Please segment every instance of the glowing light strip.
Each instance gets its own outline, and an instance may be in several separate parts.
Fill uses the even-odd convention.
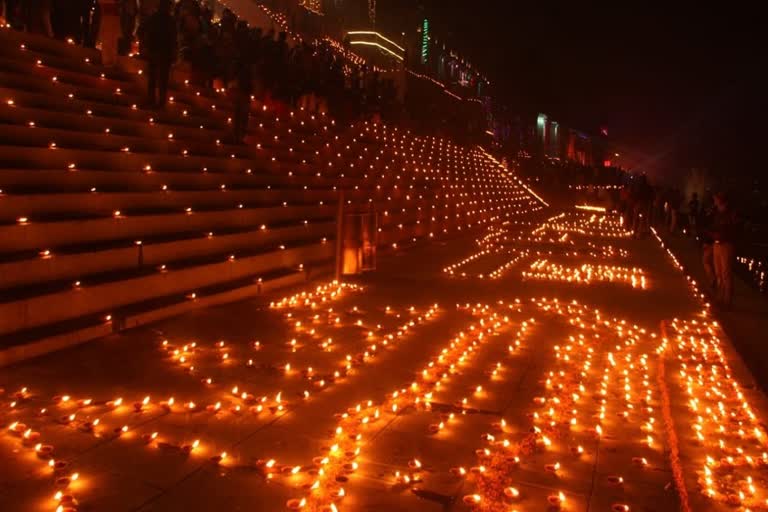
[[[346,34],[353,35],[374,35],[379,38],[391,44],[400,50],[404,52],[406,50],[393,41],[385,37],[379,33],[375,31],[350,31]]]
[[[359,41],[351,41],[350,44],[355,45],[361,45],[374,46],[379,48],[389,53],[401,61],[405,59],[404,58],[391,50],[380,44],[375,42]]]
[[[577,209],[589,211],[602,212],[602,213],[606,212],[606,208],[604,207],[595,206],[589,205],[575,205],[576,210]]]
[[[516,176],[514,176],[518,183],[522,187],[543,204],[548,207],[550,206],[549,204]],[[504,166],[494,157],[489,153],[481,146],[478,146],[482,153],[501,168],[508,172],[510,171]]]
[[[450,91],[447,88],[443,90],[445,93],[457,99],[462,100],[464,99]]]

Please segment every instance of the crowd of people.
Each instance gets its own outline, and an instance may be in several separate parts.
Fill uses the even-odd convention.
[[[733,276],[736,259],[736,246],[740,237],[741,228],[739,218],[732,203],[724,192],[708,193],[702,200],[694,191],[687,200],[678,188],[653,187],[644,175],[634,177],[631,183],[618,190],[618,209],[622,214],[625,223],[636,237],[642,237],[649,233],[651,227],[663,230],[669,234],[688,236],[695,239],[700,246],[702,262],[708,285],[720,307],[727,309],[733,305]]]
[[[320,112],[333,111],[334,115],[343,119],[392,115],[397,109],[397,91],[393,80],[382,76],[377,70],[343,55],[350,49],[322,39],[311,42],[291,39],[285,31],[250,27],[230,10],[225,8],[218,19],[207,2],[195,0],[0,0],[5,21],[13,28],[101,49],[103,65],[114,66],[119,56],[134,55],[147,61],[148,106],[161,107],[165,104],[171,69],[176,65],[188,71],[191,83],[208,88],[227,88],[235,106],[234,140],[241,141],[246,132],[250,98],[254,96],[274,105],[276,109],[298,107]]]
[[[543,186],[553,185],[558,189],[567,184],[568,191],[576,190],[620,213],[627,229],[637,238],[647,237],[653,229],[671,236],[689,237],[699,245],[707,285],[718,305],[724,309],[732,308],[734,286],[733,279],[736,256],[736,248],[746,237],[747,226],[741,215],[737,215],[734,203],[727,193],[707,191],[702,197],[695,191],[686,196],[679,188],[658,186],[651,183],[645,175],[635,175],[616,169],[590,168],[574,164],[556,163],[538,163],[531,161],[528,166],[528,174],[537,178]]]

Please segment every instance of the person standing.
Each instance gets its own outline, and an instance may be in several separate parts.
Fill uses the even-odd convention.
[[[689,226],[691,230],[692,235],[696,237],[697,231],[698,221],[700,214],[700,204],[698,194],[694,192],[688,204],[688,216]]]
[[[674,234],[679,226],[679,219],[681,204],[683,200],[681,192],[676,188],[671,190],[668,201],[670,212],[670,216],[669,233]]]
[[[118,46],[118,53],[123,56],[128,55],[131,51],[134,39],[138,14],[138,7],[137,0],[120,0],[120,12],[121,34]]]
[[[711,233],[714,242],[713,249],[713,257],[717,286],[717,298],[723,307],[728,308],[732,305],[733,293],[733,268],[735,260],[735,245],[737,237],[737,218],[725,194],[719,193],[714,196],[715,210]]]
[[[80,12],[79,5],[73,0],[52,0],[51,23],[54,38],[65,41],[71,40],[79,44],[81,43],[80,26]]]
[[[620,188],[619,194],[619,209],[622,219],[623,225],[627,228],[631,228],[632,226],[630,215],[633,210],[632,210],[630,198],[631,198],[629,186],[625,185]]]
[[[712,234],[712,227],[714,219],[714,205],[709,206],[701,209],[698,226],[702,252],[702,262],[709,289],[716,292],[717,282],[714,266],[714,240]]]
[[[72,8],[77,9],[79,16],[80,23],[79,32],[79,38],[82,42],[82,45],[89,48],[95,48],[97,39],[100,14],[100,10],[98,4],[95,0],[78,0]]]
[[[290,64],[289,59],[289,47],[287,41],[287,34],[284,30],[278,33],[277,39],[272,47],[273,55],[272,55],[275,77],[275,87],[274,96],[283,103],[288,103],[290,96],[289,68]]]
[[[158,0],[142,0],[139,2],[138,21],[138,25],[136,33],[136,36],[142,58],[146,58],[146,39],[147,23],[149,19],[157,10],[158,4]]]
[[[118,40],[121,31],[120,22],[120,10],[118,0],[98,0],[100,11],[99,40],[101,43],[102,65],[110,67],[116,65],[118,52]]]
[[[171,67],[176,55],[177,30],[175,21],[171,13],[171,0],[161,0],[158,6],[158,10],[148,18],[146,26],[146,51],[148,63],[148,103],[152,106],[164,107],[166,102],[170,71]]]
[[[4,6],[2,10],[2,17],[4,17],[5,23],[13,28],[18,30],[22,28],[21,18],[20,14],[21,8],[21,4],[20,0],[4,0],[0,5]]]
[[[235,70],[235,84],[232,92],[234,109],[233,134],[234,143],[242,144],[247,133],[253,87],[253,55],[251,51],[251,42],[249,32],[246,25],[239,25],[237,35],[237,60]]]
[[[276,84],[277,66],[276,57],[276,51],[275,32],[271,28],[263,37],[260,46],[262,52],[261,54],[260,77],[264,87],[264,103],[270,105],[272,101]]]
[[[657,227],[664,214],[663,209],[663,192],[661,188],[657,187],[653,187],[651,192],[653,196],[651,207],[651,211],[650,215],[649,224],[654,227]]]
[[[20,3],[22,8],[26,25],[26,30],[31,33],[43,35],[49,37],[53,37],[53,32],[51,22],[52,0],[28,0]]]

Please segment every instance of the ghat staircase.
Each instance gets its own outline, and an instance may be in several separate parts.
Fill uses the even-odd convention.
[[[116,69],[100,66],[100,52],[5,28],[0,30],[0,347],[0,366],[196,308],[238,300],[329,273],[335,257],[336,213],[341,199],[346,208],[374,208],[378,213],[378,241],[382,249],[393,249],[473,228],[541,208],[540,204],[521,183],[480,148],[466,148],[441,138],[416,136],[396,127],[363,122],[341,127],[325,114],[272,108],[254,100],[246,145],[228,145],[232,107],[225,91],[205,91],[190,84],[181,73],[173,73],[169,104],[160,112],[143,107],[145,84],[140,61],[125,58]]]

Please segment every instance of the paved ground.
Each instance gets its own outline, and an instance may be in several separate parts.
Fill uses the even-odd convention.
[[[731,338],[735,347],[744,359],[756,382],[764,392],[768,391],[768,352],[765,348],[765,336],[753,334],[768,332],[768,301],[754,288],[738,277],[734,281],[734,307],[727,311],[718,311],[717,315]],[[700,249],[693,239],[679,236],[671,236],[665,233],[663,237],[692,276],[701,283],[706,283]],[[709,295],[712,290],[704,289]]]
[[[162,511],[221,510],[360,510],[625,511],[718,510],[729,500],[738,509],[764,510],[767,496],[762,488],[768,456],[762,424],[763,396],[736,383],[749,377],[690,289],[685,278],[656,239],[634,240],[624,237],[616,218],[592,212],[569,212],[557,218],[510,224],[477,240],[470,237],[418,248],[384,258],[377,273],[271,306],[256,300],[199,311],[2,370],[0,404],[0,510]]]

